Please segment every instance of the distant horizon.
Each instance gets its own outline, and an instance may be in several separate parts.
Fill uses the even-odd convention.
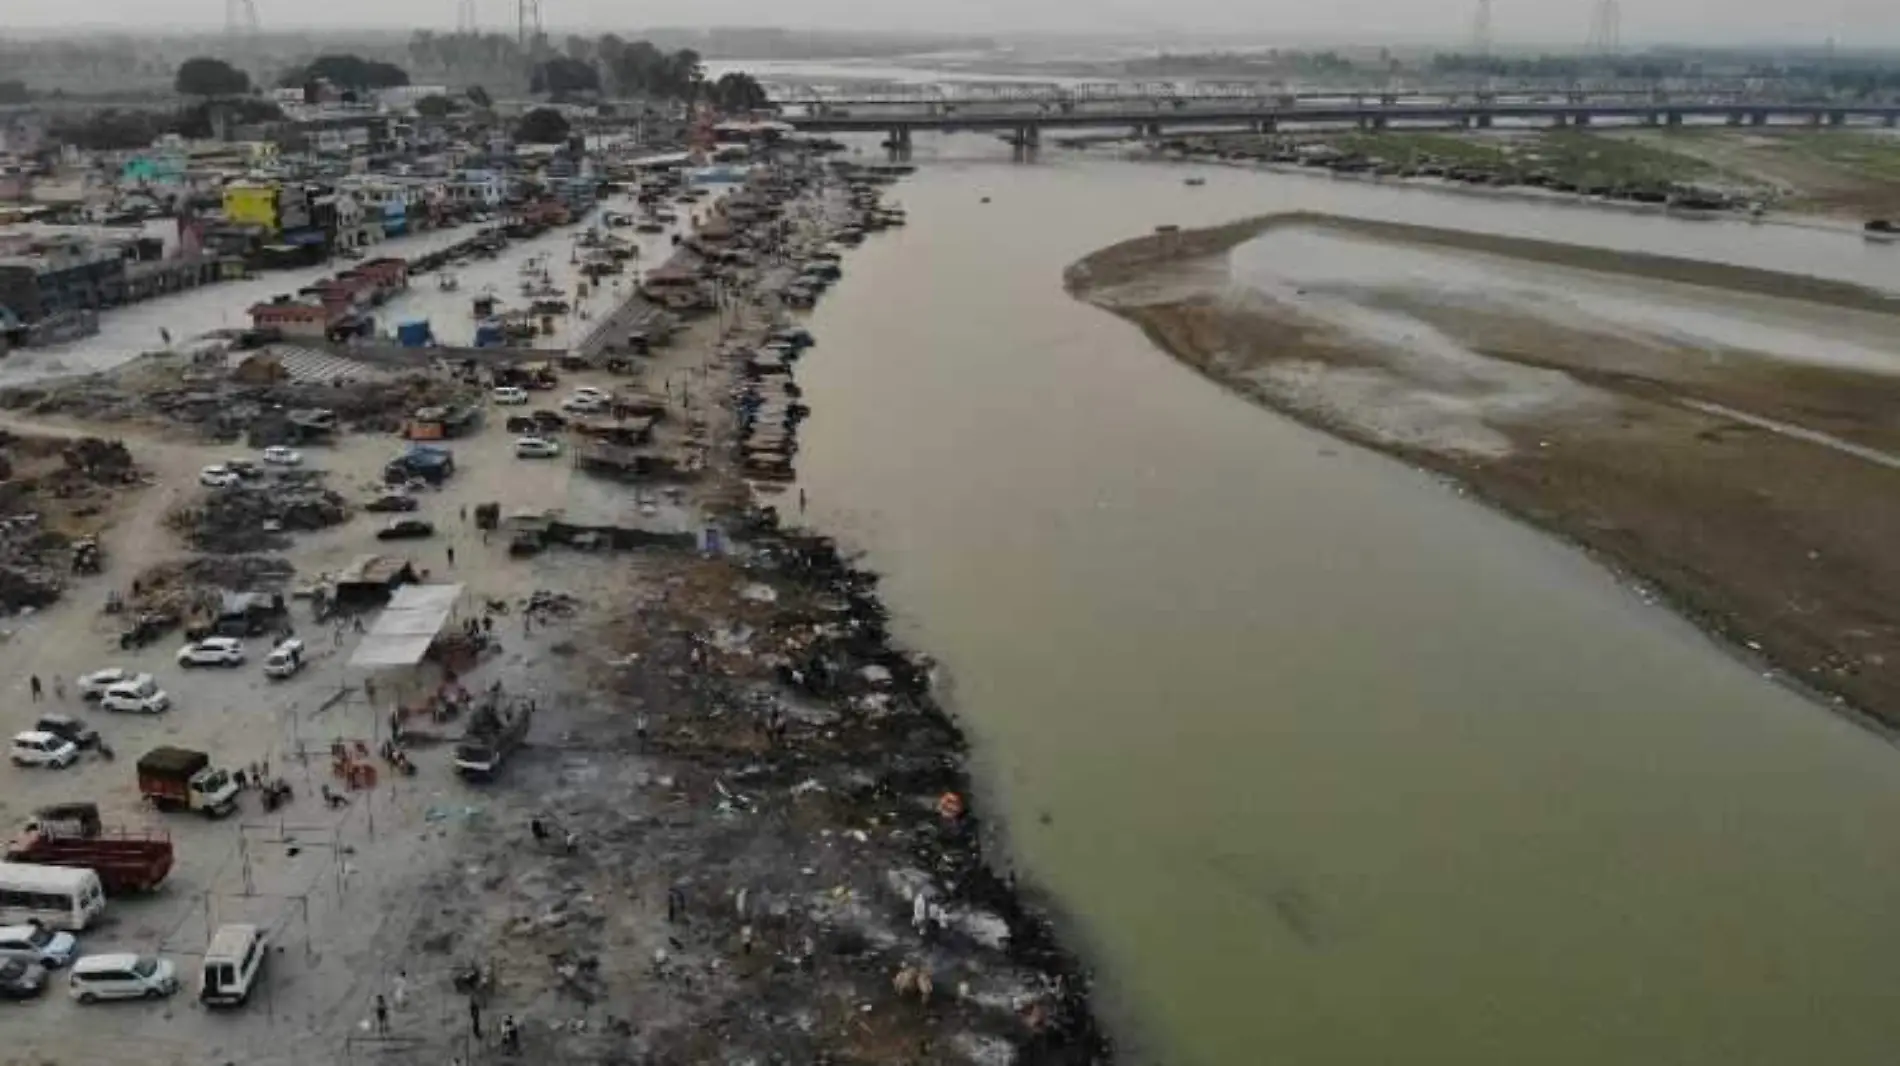
[[[1379,38],[1344,39],[1321,33],[1288,33],[1236,40],[1234,33],[1217,30],[1178,29],[1163,35],[1138,30],[1082,32],[1042,30],[989,31],[918,28],[878,28],[760,23],[729,23],[698,25],[604,26],[548,25],[543,30],[549,37],[619,35],[778,31],[791,35],[836,36],[870,44],[882,39],[923,38],[991,38],[1001,49],[1024,45],[1145,46],[1155,51],[1205,54],[1225,52],[1240,53],[1274,47],[1303,50],[1401,48],[1456,52],[1472,52],[1475,42],[1468,37],[1391,33]],[[191,24],[170,20],[162,27],[134,27],[121,23],[67,23],[59,25],[0,25],[0,39],[74,39],[127,37],[186,40],[225,36],[223,21]],[[1824,52],[1831,46],[1828,37],[1633,38],[1625,34],[1616,52],[1630,54],[1653,50],[1775,51]],[[264,25],[262,36],[346,37],[356,35],[407,37],[418,30],[454,34],[454,25],[344,24]],[[1589,50],[1584,39],[1514,38],[1500,34],[1492,39],[1490,49],[1499,53],[1574,54]],[[1891,55],[1900,60],[1900,39],[1875,44],[1862,36],[1851,42],[1831,41],[1835,55],[1863,57]],[[512,35],[513,25],[497,22],[479,27],[480,33]],[[834,58],[852,58],[847,50]]]

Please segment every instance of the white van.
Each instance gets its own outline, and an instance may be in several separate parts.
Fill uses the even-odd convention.
[[[36,921],[50,928],[76,932],[86,929],[105,907],[103,888],[98,875],[91,869],[45,865],[0,862],[0,924],[11,925]]]
[[[70,993],[82,1004],[114,999],[160,998],[175,993],[178,985],[175,969],[170,961],[154,956],[144,956],[126,953],[84,956],[74,963],[68,979]]]
[[[212,938],[204,958],[200,999],[206,1005],[242,1004],[246,1002],[263,968],[268,946],[257,926],[245,924],[227,924],[219,927]]]

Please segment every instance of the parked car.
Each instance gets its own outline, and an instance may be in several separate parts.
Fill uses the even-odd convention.
[[[77,719],[65,714],[49,713],[40,716],[34,726],[35,730],[53,734],[69,741],[82,751],[95,746],[99,743],[100,737],[96,729]]]
[[[528,403],[529,397],[526,390],[518,387],[508,386],[502,386],[494,389],[491,395],[494,403],[501,405],[522,405]]]
[[[296,466],[302,464],[304,457],[300,452],[285,446],[271,446],[263,449],[262,458],[265,463],[282,466]]]
[[[561,448],[558,442],[536,437],[520,437],[515,442],[514,447],[517,458],[553,458],[561,455]]]
[[[26,1000],[38,997],[44,992],[46,972],[44,967],[34,962],[17,959],[0,959],[0,999],[13,1000]]]
[[[149,675],[140,675],[139,679],[113,685],[104,692],[99,701],[102,709],[117,712],[151,714],[162,713],[170,707],[171,702],[168,694],[156,687]]]
[[[59,968],[71,962],[76,953],[77,940],[70,932],[56,931],[38,921],[0,927],[0,960],[34,963],[47,968]]]
[[[378,540],[414,539],[431,537],[434,531],[432,523],[422,519],[409,518],[393,520],[375,535]]]
[[[305,647],[302,641],[296,638],[288,638],[281,642],[270,652],[265,661],[264,671],[267,676],[273,679],[283,679],[291,677],[300,671],[305,664]]]
[[[265,475],[265,471],[256,463],[248,459],[229,459],[220,465],[243,480],[261,480]]]
[[[82,1004],[114,999],[159,998],[175,993],[179,987],[174,965],[162,958],[126,953],[84,956],[73,963],[68,979],[70,993]]]
[[[561,409],[577,413],[598,413],[608,410],[609,402],[602,396],[595,394],[577,392],[562,401]]]
[[[371,513],[405,513],[414,511],[420,506],[414,497],[400,493],[387,493],[365,505],[365,510]]]
[[[209,637],[187,645],[179,651],[176,658],[179,665],[188,668],[198,666],[221,666],[234,667],[245,662],[245,653],[241,642],[234,638],[226,637]]]
[[[70,741],[57,735],[43,731],[33,730],[20,733],[13,738],[11,756],[13,762],[24,767],[64,768],[73,764],[78,759],[79,749]]]
[[[235,485],[241,480],[239,475],[224,465],[212,465],[202,469],[199,476],[200,483],[206,487],[219,488]]]
[[[142,681],[149,684],[152,680],[149,674],[141,674],[122,668],[111,667],[98,670],[80,677],[77,682],[78,691],[84,700],[96,701],[110,688],[120,683]]]

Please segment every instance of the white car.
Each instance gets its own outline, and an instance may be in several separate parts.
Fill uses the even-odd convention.
[[[18,734],[12,740],[11,757],[13,762],[21,766],[36,766],[59,769],[72,765],[78,759],[79,749],[70,741],[51,733],[39,731],[26,731]]]
[[[527,390],[517,387],[503,386],[495,388],[492,393],[493,402],[499,405],[526,405],[529,401]]]
[[[199,476],[200,483],[206,487],[217,488],[227,487],[238,484],[241,479],[237,473],[222,465],[212,465],[202,469]]]
[[[169,695],[155,686],[149,675],[141,675],[138,680],[120,683],[107,688],[101,696],[99,702],[102,709],[124,713],[157,714],[166,711],[171,705]]]
[[[577,392],[562,401],[561,408],[569,412],[584,413],[598,413],[608,409],[610,401],[596,393]]]
[[[269,654],[265,660],[264,671],[267,676],[273,679],[283,679],[291,677],[300,671],[306,663],[304,654],[305,648],[301,640],[293,637],[280,642]]]
[[[520,437],[514,443],[515,454],[520,458],[554,458],[562,454],[559,442],[535,437]]]
[[[52,930],[37,921],[30,923],[0,927],[0,959],[14,959],[56,969],[69,963],[76,953],[77,940],[70,932]]]
[[[109,667],[83,675],[77,681],[78,690],[83,700],[97,701],[111,688],[123,683],[133,683],[144,689],[150,689],[154,683],[151,674],[137,673],[123,668]]]
[[[285,446],[272,446],[264,449],[262,453],[262,459],[265,463],[282,466],[294,466],[301,465],[304,458],[300,452]]]
[[[187,645],[178,652],[177,661],[180,666],[188,668],[196,666],[238,666],[246,660],[242,644],[234,638],[222,637],[210,637]]]
[[[71,994],[83,1005],[110,999],[160,998],[175,993],[180,986],[175,969],[169,961],[157,957],[128,954],[87,955],[74,962],[68,981]]]
[[[573,388],[572,396],[590,396],[607,402],[611,397],[607,391],[597,387],[584,385]]]

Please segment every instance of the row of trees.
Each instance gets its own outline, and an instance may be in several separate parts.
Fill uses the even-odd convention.
[[[558,51],[545,38],[524,50],[514,38],[499,34],[442,34],[424,30],[414,33],[407,48],[411,63],[419,71],[439,72],[450,78],[478,79],[500,70],[524,71],[531,91],[561,98],[593,93],[678,100],[710,99],[721,107],[735,110],[762,107],[767,103],[763,89],[749,75],[734,73],[708,83],[700,54],[690,48],[667,51],[646,40],[628,41],[612,33],[593,38],[572,34],[561,40]]]

